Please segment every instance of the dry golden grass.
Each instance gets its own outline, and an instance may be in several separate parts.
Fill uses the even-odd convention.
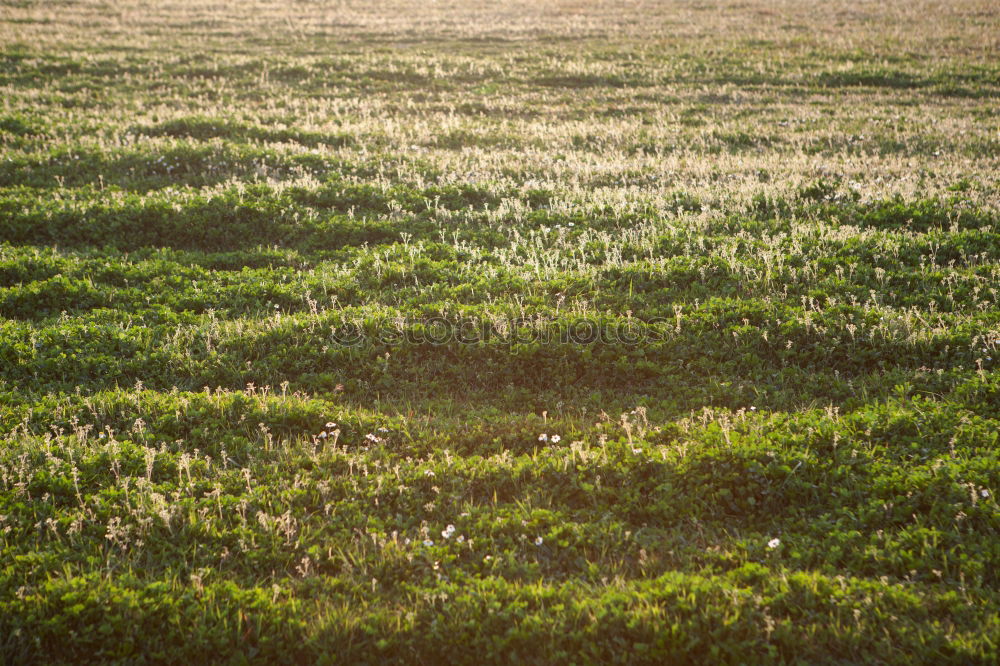
[[[501,2],[460,0],[351,0],[347,1],[175,0],[69,1],[18,0],[2,2],[3,43],[88,48],[104,45],[144,49],[201,47],[208,43],[238,49],[278,48],[299,41],[305,49],[376,43],[399,46],[416,43],[426,48],[441,40],[486,40],[496,50],[506,42],[545,40],[561,47],[579,40],[626,40],[652,48],[714,51],[752,40],[765,40],[795,51],[820,48],[888,53],[914,51],[940,57],[959,55],[985,61],[995,57],[1000,40],[1000,8],[989,0],[859,2],[848,0],[731,0],[724,2],[666,0],[518,0]]]

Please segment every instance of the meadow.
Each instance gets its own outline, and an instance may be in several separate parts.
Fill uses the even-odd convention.
[[[7,663],[763,663],[995,664],[1000,657],[1000,7],[987,0],[825,0],[513,0],[337,0],[0,0],[0,661]]]

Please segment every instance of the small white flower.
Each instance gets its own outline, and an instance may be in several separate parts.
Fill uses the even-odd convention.
[[[457,537],[456,541],[459,543],[463,543],[465,540],[465,539],[464,535],[461,535]]]
[[[434,477],[435,475],[435,473],[431,470],[425,470],[425,476]]]
[[[750,409],[750,411],[756,411],[757,408],[755,406],[751,406]]]
[[[551,441],[554,443],[558,443],[561,439],[560,435],[556,434],[551,436]]]
[[[534,542],[536,546],[541,546],[543,543],[543,537],[540,536],[536,538]]]
[[[100,433],[98,438],[101,439],[102,439],[106,438],[106,434],[102,432],[103,433]]]
[[[337,424],[333,422],[327,422],[325,425],[326,429],[332,429],[336,428]]]
[[[642,449],[637,447],[633,448],[632,449],[633,454],[640,454],[642,451]]]
[[[377,431],[381,433],[387,433],[389,432],[387,428],[383,427],[379,427]]]
[[[446,529],[441,532],[442,536],[446,539],[449,539],[454,533],[456,528],[453,524],[449,524]]]
[[[433,546],[434,542],[430,539],[426,539],[423,543],[424,546],[429,547]]]
[[[772,550],[780,546],[781,543],[779,538],[773,538],[768,541],[767,547]]]
[[[491,555],[486,555],[484,558],[484,562],[488,562],[492,560],[493,559]]]
[[[986,489],[982,489],[980,495],[981,493],[981,497],[986,498],[990,497],[990,491]]]
[[[543,433],[539,435],[538,440],[539,441],[544,442],[548,441],[548,435],[544,433]]]

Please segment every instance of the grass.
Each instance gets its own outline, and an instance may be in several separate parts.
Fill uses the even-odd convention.
[[[1000,294],[1000,71],[995,58],[1000,12],[989,2],[537,2],[342,2],[20,2],[0,2],[0,652],[7,662],[666,663],[996,663],[1000,630]]]

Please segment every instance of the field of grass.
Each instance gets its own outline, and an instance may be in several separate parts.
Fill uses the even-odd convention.
[[[0,663],[248,663],[997,663],[1000,653],[1000,6],[991,1],[481,0],[0,0]]]

